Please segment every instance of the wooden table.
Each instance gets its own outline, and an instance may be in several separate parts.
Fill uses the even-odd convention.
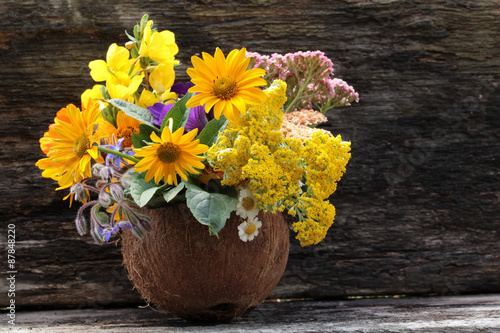
[[[241,318],[227,324],[205,325],[193,324],[155,311],[150,308],[126,308],[36,311],[30,312],[19,312],[16,319],[17,325],[6,330],[10,332],[48,332],[52,333],[67,332],[84,332],[88,333],[101,332],[111,333],[138,332],[197,332],[284,332],[288,333],[295,332],[423,332],[427,333],[438,332],[500,332],[500,294],[452,296],[417,298],[380,298],[347,300],[267,302]]]

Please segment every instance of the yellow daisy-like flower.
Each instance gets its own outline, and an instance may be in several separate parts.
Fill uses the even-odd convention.
[[[255,87],[266,85],[266,81],[260,77],[266,74],[265,70],[256,68],[247,70],[250,58],[246,58],[246,48],[232,50],[228,55],[226,59],[220,48],[217,48],[214,57],[205,52],[202,54],[203,60],[195,56],[191,58],[192,63],[194,67],[187,70],[188,75],[192,78],[192,82],[195,86],[190,88],[188,91],[194,93],[198,93],[187,102],[186,107],[191,108],[200,105],[204,105],[207,112],[214,106],[214,114],[216,119],[220,118],[222,112],[232,125],[237,125],[240,117],[240,112],[245,112],[246,108],[245,104],[259,105],[266,96],[263,91]]]
[[[163,179],[168,184],[178,184],[176,174],[187,181],[187,173],[196,174],[199,172],[193,168],[203,169],[205,167],[203,163],[204,157],[198,155],[208,151],[208,146],[203,144],[199,144],[199,140],[193,140],[197,133],[197,129],[184,134],[184,128],[182,127],[172,133],[167,125],[161,133],[161,138],[153,132],[150,137],[153,142],[146,146],[139,149],[134,149],[135,157],[144,157],[135,166],[136,172],[147,171],[145,178],[146,183],[154,177],[156,185]]]
[[[39,140],[42,151],[49,157],[54,153],[51,149],[53,146],[57,145],[57,139],[61,139],[59,135],[55,130],[56,124],[51,124],[48,131],[44,133],[44,136]],[[63,121],[69,123],[71,122],[68,115],[66,108],[63,108],[58,111],[55,119],[59,119],[59,121]]]
[[[100,132],[94,132],[96,126],[102,118],[101,113],[99,110],[99,104],[89,100],[86,106],[82,104],[82,111],[72,104],[68,105],[66,109],[69,122],[58,118],[55,119],[55,124],[52,129],[58,135],[54,137],[54,145],[50,146],[50,150],[47,154],[48,158],[41,159],[35,164],[43,170],[42,177],[51,178],[58,181],[60,187],[56,190],[67,188],[84,179],[91,176],[91,163],[92,159],[102,163],[104,159],[99,155],[97,144],[104,134]]]
[[[133,147],[132,138],[133,133],[140,134],[139,126],[141,122],[133,118],[126,115],[123,111],[119,111],[116,118],[117,125],[116,129],[112,124],[108,122],[103,120],[100,125],[99,130],[105,133],[111,142],[113,134],[115,138],[117,140],[124,138],[124,139],[121,145],[122,148],[126,148]]]

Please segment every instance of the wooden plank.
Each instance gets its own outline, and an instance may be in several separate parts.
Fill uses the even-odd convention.
[[[305,301],[276,303],[268,302],[242,317],[228,324],[203,325],[190,323],[156,312],[149,308],[124,308],[97,310],[93,309],[81,310],[57,310],[33,312],[21,312],[18,316],[15,332],[48,332],[52,333],[65,332],[86,332],[90,333],[106,331],[110,333],[127,332],[215,332],[287,332],[413,332],[417,333],[450,332],[500,332],[500,297],[496,295],[480,295],[476,296],[456,296],[425,298],[391,299],[369,299],[345,301]]]
[[[3,249],[7,223],[16,224],[19,306],[66,305],[98,307],[111,304],[137,304],[140,298],[127,281],[122,268],[119,247],[94,245],[89,237],[78,237],[73,222],[76,208],[68,208],[51,180],[43,179],[34,164],[42,155],[38,148],[38,140],[61,107],[78,101],[80,93],[93,85],[87,66],[89,61],[104,57],[110,43],[125,41],[124,29],[130,30],[144,12],[148,12],[160,28],[175,31],[180,48],[178,80],[186,80],[185,69],[190,66],[189,56],[203,51],[212,52],[218,45],[225,50],[245,46],[250,50],[265,53],[321,49],[334,60],[337,76],[354,86],[360,94],[361,103],[331,112],[326,128],[352,142],[352,159],[337,191],[330,199],[337,209],[336,223],[324,242],[315,247],[300,248],[294,240],[287,271],[272,297],[336,297],[350,295],[395,294],[456,294],[500,291],[499,180],[498,161],[500,157],[499,42],[500,5],[494,0],[361,1],[327,2],[315,0],[263,1],[222,1],[216,0],[99,2],[80,0],[70,2],[58,0],[48,2],[4,0],[0,5],[0,99],[2,144],[0,148],[0,228]],[[2,270],[0,289],[5,290],[6,284]],[[8,301],[2,291],[0,305]]]

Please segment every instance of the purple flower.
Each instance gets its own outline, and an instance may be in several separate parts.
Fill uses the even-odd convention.
[[[121,228],[124,232],[128,226],[132,231],[132,227],[130,223],[126,221],[120,221],[112,228],[109,227],[105,228],[99,227],[99,231],[104,237],[105,235],[105,241],[109,243],[109,239],[117,233],[120,229]]]
[[[169,104],[165,105],[161,103],[156,103],[152,106],[148,107],[148,109],[151,113],[154,118],[153,121],[154,124],[161,127],[163,120],[168,112],[169,112],[174,105],[175,104]]]
[[[107,166],[109,166],[109,162],[112,160],[117,167],[121,169],[121,157],[117,155],[113,155],[112,153],[109,153],[106,157],[105,161]],[[119,152],[122,150],[121,145],[125,137],[121,137],[115,145],[102,145],[103,147]],[[135,154],[133,151],[124,151],[123,153],[127,155],[132,156]],[[104,174],[104,173],[100,172],[102,178]],[[107,170],[103,172],[113,172],[111,171]],[[106,178],[109,178],[113,175],[109,175],[111,176]],[[113,137],[113,141],[115,140]]]
[[[172,92],[173,92],[177,93],[179,98],[180,98],[186,94],[187,94],[189,88],[193,87],[194,85],[193,83],[189,82],[188,82],[184,84],[181,82],[180,82],[173,84],[170,90]]]
[[[185,127],[187,133],[188,132],[193,130],[196,128],[198,129],[198,133],[201,132],[208,122],[207,114],[206,114],[205,110],[205,106],[203,105],[204,106],[199,106],[192,108],[191,108],[188,120]]]

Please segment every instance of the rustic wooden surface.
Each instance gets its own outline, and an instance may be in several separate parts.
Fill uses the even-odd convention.
[[[230,323],[210,325],[193,324],[156,312],[149,308],[129,308],[98,310],[93,309],[77,310],[56,310],[18,313],[16,327],[6,326],[5,332],[34,333],[40,332],[53,333],[80,332],[93,333],[105,331],[109,333],[140,332],[158,333],[163,332],[190,333],[217,332],[226,333],[263,333],[342,332],[377,333],[381,332],[406,333],[440,333],[444,332],[457,333],[500,332],[500,295],[478,295],[476,296],[455,296],[424,298],[394,299],[370,299],[347,301],[309,301],[278,303],[264,303],[253,311]]]
[[[149,13],[159,27],[176,33],[182,64],[178,71],[178,80],[185,80],[190,56],[201,51],[213,52],[217,45],[225,51],[244,46],[250,50],[265,53],[320,49],[334,60],[337,75],[355,87],[360,95],[360,103],[330,112],[327,128],[352,142],[352,159],[337,191],[331,199],[337,209],[336,224],[320,246],[300,248],[294,240],[285,276],[271,297],[341,297],[349,295],[394,294],[456,294],[500,291],[499,181],[500,137],[500,30],[500,3],[493,0],[438,0],[406,1],[398,0],[350,1],[294,0],[251,0],[103,1],[79,0],[27,1],[5,0],[0,3],[0,134],[0,216],[1,254],[5,258],[6,225],[13,222],[16,227],[17,306],[69,306],[97,308],[112,304],[138,304],[139,298],[124,275],[119,247],[94,245],[89,237],[79,237],[73,223],[76,207],[69,209],[51,180],[43,179],[34,164],[42,155],[37,142],[60,108],[70,103],[79,103],[79,95],[93,84],[87,65],[89,61],[104,57],[110,43],[125,41],[124,29],[130,30],[144,13]],[[0,305],[6,304],[5,259],[0,265]]]

